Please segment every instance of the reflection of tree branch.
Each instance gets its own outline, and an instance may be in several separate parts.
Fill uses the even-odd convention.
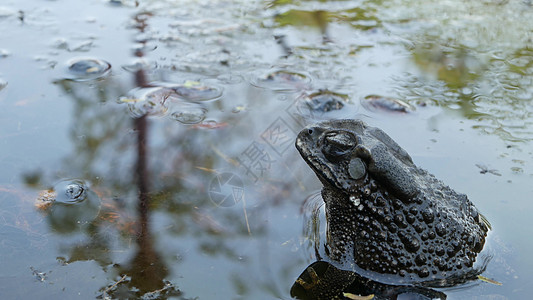
[[[150,115],[132,119],[126,112],[127,105],[110,100],[120,98],[130,86],[122,86],[116,76],[109,76],[99,80],[79,82],[63,80],[55,82],[72,104],[72,126],[70,130],[72,153],[66,156],[59,171],[52,168],[50,172],[54,177],[86,179],[102,202],[100,213],[88,226],[76,228],[80,240],[66,239],[61,251],[67,252],[64,258],[59,258],[66,264],[81,261],[94,261],[99,264],[109,282],[100,288],[101,298],[163,298],[174,296],[179,299],[184,299],[176,285],[180,283],[171,272],[170,264],[164,259],[173,249],[156,249],[157,236],[151,236],[150,221],[158,221],[149,211],[157,210],[171,217],[174,223],[162,235],[178,240],[190,234],[196,238],[193,246],[198,248],[198,252],[225,261],[242,262],[242,250],[239,243],[233,243],[253,230],[255,238],[267,235],[265,223],[241,221],[242,212],[237,209],[215,209],[204,189],[212,174],[197,172],[197,166],[213,169],[220,165],[221,159],[209,151],[204,151],[206,140],[214,144],[230,142],[225,135],[214,134],[210,131],[192,127],[177,126],[164,119],[157,120],[157,126],[162,125],[169,131],[158,131],[157,136],[166,138],[161,142],[149,135],[153,125]],[[150,86],[150,73],[144,69],[134,73],[135,86],[141,89]],[[266,201],[257,208],[246,207],[243,200],[243,206],[252,219],[263,214]],[[135,19],[141,31],[149,17],[148,13],[140,13]],[[242,284],[256,284],[246,275]],[[135,55],[140,57],[144,48],[140,46]],[[211,220],[221,225],[214,231]],[[136,215],[128,214],[133,204]],[[51,228],[56,235],[62,233]],[[154,156],[163,153],[165,157]]]
[[[145,115],[133,120],[135,130],[137,134],[137,144],[136,179],[138,191],[138,233],[136,241],[138,248],[137,253],[125,268],[119,268],[119,272],[123,276],[121,280],[105,291],[106,294],[120,293],[120,285],[126,285],[129,293],[135,293],[135,296],[141,296],[151,294],[158,294],[158,296],[180,296],[181,292],[174,286],[164,280],[168,274],[168,270],[160,256],[154,248],[149,225],[149,215],[150,201],[147,159],[148,153],[148,123],[147,116]],[[147,86],[144,72],[142,69],[136,72],[136,84],[141,87]],[[125,276],[129,276],[130,280],[124,280]],[[114,291],[109,292],[112,288]]]
[[[140,231],[141,236],[148,234],[147,230],[149,201],[148,189],[149,189],[147,177],[147,168],[146,163],[147,151],[146,146],[147,138],[146,134],[147,128],[147,122],[146,115],[143,116],[134,120],[134,124],[137,135],[137,160],[136,173],[139,196],[138,211],[139,211]]]
[[[130,263],[129,269],[125,272],[131,276],[129,284],[129,288],[138,288],[141,295],[157,290],[161,290],[165,285],[164,279],[168,274],[168,270],[153,247],[153,243],[149,227],[149,207],[150,201],[147,162],[147,130],[148,126],[147,115],[142,116],[134,119],[134,125],[137,135],[137,152],[136,173],[139,196],[138,208],[139,218],[139,231],[137,239],[138,248],[138,252]],[[136,82],[138,86],[146,86],[146,81],[143,69],[136,72]]]

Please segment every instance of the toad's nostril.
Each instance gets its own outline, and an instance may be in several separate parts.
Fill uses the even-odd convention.
[[[308,130],[308,134],[312,135],[314,131],[312,128],[309,128]]]

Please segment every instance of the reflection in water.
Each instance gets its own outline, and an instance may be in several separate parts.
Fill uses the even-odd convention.
[[[131,260],[122,264],[115,264],[111,269],[122,277],[119,281],[109,287],[102,288],[102,297],[125,298],[145,296],[158,297],[180,296],[177,288],[165,280],[169,272],[160,256],[154,248],[154,242],[151,236],[149,214],[150,201],[147,160],[147,131],[148,126],[146,116],[134,119],[137,141],[136,178],[138,193],[137,220],[122,228],[126,232],[131,232],[135,236],[136,252]],[[110,203],[105,205],[104,210],[100,211],[100,198],[81,181],[77,180],[69,180],[58,183],[53,190],[42,193],[39,200],[43,209],[47,211],[47,219],[50,226],[55,232],[63,234],[79,232],[85,232],[90,239],[87,243],[79,244],[71,248],[69,259],[62,259],[65,264],[85,260],[95,260],[103,267],[107,268],[112,262],[109,252],[111,242],[103,229],[111,223],[118,217],[116,212],[111,211]]]
[[[102,201],[99,215],[86,226],[76,228],[69,236],[62,234],[59,261],[66,265],[81,261],[96,261],[107,277],[107,282],[99,289],[100,297],[125,298],[147,297],[162,298],[173,296],[183,300],[181,293],[176,286],[180,284],[181,272],[178,268],[185,264],[194,265],[197,253],[207,256],[211,259],[234,262],[238,269],[244,258],[239,246],[239,240],[248,240],[252,231],[255,239],[265,234],[264,225],[257,223],[249,225],[241,209],[225,208],[213,211],[214,206],[205,193],[205,185],[214,175],[203,170],[213,170],[222,158],[206,149],[206,140],[218,147],[224,147],[220,140],[228,140],[225,134],[210,129],[216,126],[208,122],[192,127],[182,126],[166,118],[151,118],[144,112],[133,117],[128,114],[126,104],[114,101],[127,94],[128,87],[124,87],[114,75],[91,81],[60,80],[55,82],[73,103],[73,123],[69,131],[72,142],[72,154],[64,158],[64,166],[59,170],[45,171],[44,178],[50,173],[61,178],[77,177],[91,183],[91,189]],[[181,105],[187,97],[199,101],[222,91],[192,82],[175,86],[180,88],[174,93],[182,98]],[[150,74],[140,68],[134,74],[136,88],[142,90],[150,86]],[[236,272],[231,279],[222,279],[231,284],[233,280],[241,285],[256,284],[253,280]],[[181,239],[189,242],[185,245],[195,249],[192,259],[186,261],[174,258],[183,256]],[[135,17],[138,31],[143,32],[149,14],[141,14]],[[164,224],[165,230],[154,237],[152,227]],[[162,236],[168,238],[164,249],[157,248]],[[188,292],[194,296],[196,283],[187,282],[193,290]],[[149,218],[154,212],[158,212],[158,218]],[[178,116],[182,119],[189,118],[193,123],[192,116]],[[204,108],[204,103],[190,102]],[[194,236],[194,243],[187,240],[189,236]],[[142,57],[141,51],[136,51],[137,56]],[[204,264],[194,267],[205,268]],[[258,211],[265,205],[258,205]],[[250,290],[246,287],[243,294]]]
[[[154,248],[150,230],[149,212],[150,202],[147,160],[147,142],[148,136],[147,131],[148,125],[147,116],[144,115],[134,120],[135,128],[137,135],[137,152],[136,175],[138,190],[138,229],[136,241],[137,245],[137,251],[132,260],[123,266],[118,266],[118,273],[122,275],[121,281],[114,285],[112,289],[106,289],[103,293],[121,298],[135,296],[137,297],[149,294],[153,296],[165,298],[171,296],[178,296],[181,294],[178,289],[168,282],[164,280],[168,274],[168,270],[160,256]],[[136,74],[136,79],[142,78],[142,74]],[[122,280],[126,275],[129,280]],[[142,73],[144,71],[139,69],[138,73]],[[142,85],[144,80],[137,83]],[[128,287],[123,290],[122,285]]]
[[[121,280],[111,287],[104,290],[104,296],[108,294],[119,298],[148,295],[152,296],[166,298],[170,296],[181,296],[179,290],[164,280],[168,274],[168,269],[154,247],[154,243],[151,236],[149,215],[150,205],[150,197],[149,193],[150,187],[147,162],[148,152],[148,126],[147,113],[133,119],[134,127],[137,136],[136,143],[136,166],[135,171],[138,194],[138,202],[137,206],[138,214],[136,241],[137,247],[136,253],[130,261],[121,266],[116,267],[118,272],[122,277]],[[139,69],[135,73],[136,85],[141,88],[148,86],[145,74],[143,69]],[[137,16],[136,20],[139,24],[137,27],[141,33],[146,26],[146,18]],[[142,57],[142,53],[139,50],[136,54]],[[122,280],[127,276],[128,280]],[[122,286],[128,287],[125,290]]]
[[[409,294],[416,295],[417,299],[446,299],[446,294],[427,288],[411,286],[397,286],[380,283],[363,277],[354,272],[339,269],[327,262],[323,261],[316,261],[307,267],[298,278],[292,287],[290,292],[292,297],[305,300],[347,299],[371,299],[380,300],[395,299],[402,294]]]
[[[47,212],[47,220],[52,229],[59,233],[68,233],[80,230],[90,224],[96,219],[100,212],[101,206],[101,200],[95,192],[89,189],[83,181],[79,180],[64,180],[55,185],[53,189],[41,192],[40,196],[37,200],[37,206]]]
[[[452,22],[447,26],[426,29],[423,33],[423,39],[414,38],[415,46],[411,49],[413,61],[419,69],[425,72],[424,76],[409,76],[402,78],[398,78],[398,82],[405,82],[401,96],[422,103],[433,103],[459,113],[464,117],[479,122],[475,127],[486,133],[496,135],[508,142],[522,142],[531,140],[531,133],[527,128],[532,124],[529,115],[529,105],[532,94],[530,87],[533,80],[533,55],[528,46],[523,46],[518,39],[513,39],[513,35],[526,36],[521,31],[524,27],[508,29],[495,34],[491,27],[503,28],[499,21],[494,21],[471,24],[460,22]],[[442,39],[448,35],[448,31],[468,35],[466,39],[456,36],[452,39]],[[506,18],[504,11],[496,13],[496,18],[505,18],[506,23],[512,18]],[[461,14],[448,13],[455,18],[461,18]],[[491,37],[487,38],[483,35],[490,32]],[[513,21],[507,26],[517,26]],[[485,12],[484,16],[492,15]],[[505,11],[512,11],[516,8],[510,9]]]
[[[165,298],[172,296],[180,296],[181,292],[166,279],[170,272],[161,257],[154,247],[154,241],[151,234],[149,214],[151,198],[148,171],[148,121],[146,113],[133,119],[133,127],[136,137],[135,157],[135,179],[137,190],[137,218],[125,216],[123,205],[119,199],[109,202],[109,190],[100,185],[99,191],[106,199],[101,207],[101,198],[82,181],[78,180],[63,181],[56,185],[53,191],[42,193],[40,199],[40,207],[48,211],[47,220],[56,233],[84,233],[90,240],[71,246],[68,258],[57,258],[67,264],[77,261],[92,260],[98,262],[105,270],[111,266],[110,271],[120,276],[116,282],[100,289],[102,299],[111,297],[120,299],[136,297]],[[95,160],[103,150],[107,149],[111,168],[115,169],[117,180],[112,184],[121,185],[128,190],[128,184],[124,185],[119,180],[131,181],[123,176],[128,173],[123,165],[131,162],[129,158],[116,160],[117,150],[126,147],[129,143],[115,139],[128,128],[126,120],[119,115],[108,100],[110,96],[120,92],[107,79],[95,82],[100,88],[89,88],[84,82],[64,80],[56,82],[76,100],[75,113],[78,117],[73,133],[77,146],[76,159],[72,160],[71,169],[80,168],[86,172],[85,176],[96,181],[103,166],[95,165]],[[131,259],[119,264],[113,264],[114,259],[110,254],[116,235],[110,231],[110,225],[118,230],[117,234],[124,234],[133,238],[137,248]],[[97,73],[96,66],[88,66],[77,61],[71,69],[79,73]],[[89,115],[94,112],[95,98],[107,103],[107,112],[99,115]],[[148,86],[144,72],[141,68],[135,74],[136,84],[140,89]],[[93,96],[95,90],[99,93],[97,98]],[[137,22],[144,22],[143,18],[138,18]],[[118,149],[109,150],[110,145]]]
[[[330,40],[327,30],[328,23],[331,17],[329,12],[322,10],[311,11],[295,10],[290,10],[275,17],[275,20],[281,27],[289,25],[296,26],[309,26],[316,27],[320,30],[324,43],[329,42]]]
[[[480,61],[469,51],[465,47],[461,47],[448,49],[443,46],[436,45],[432,43],[427,45],[420,45],[413,50],[413,58],[415,63],[421,68],[430,73],[435,74],[438,79],[444,81],[449,88],[455,90],[462,88],[474,81],[482,74],[484,67]]]

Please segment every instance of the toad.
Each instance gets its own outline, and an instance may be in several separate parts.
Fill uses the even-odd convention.
[[[307,127],[300,132],[296,140],[296,146],[301,155],[323,184],[322,197],[325,203],[327,226],[327,252],[332,261],[350,266],[366,276],[396,284],[413,284],[437,287],[450,286],[476,278],[484,270],[473,263],[483,248],[490,225],[466,196],[453,190],[431,174],[415,165],[408,153],[384,132],[359,120],[331,120]]]

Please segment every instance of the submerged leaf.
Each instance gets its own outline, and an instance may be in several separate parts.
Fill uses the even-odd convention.
[[[501,283],[496,281],[480,275],[477,276],[479,280],[489,283],[494,284],[500,286],[503,284]]]
[[[196,81],[186,80],[186,81],[183,85],[184,87],[189,88],[197,87],[201,85],[201,83]]]
[[[369,300],[374,298],[374,295],[372,294],[364,296],[361,296],[350,293],[343,293],[343,296],[349,299],[360,300]]]

